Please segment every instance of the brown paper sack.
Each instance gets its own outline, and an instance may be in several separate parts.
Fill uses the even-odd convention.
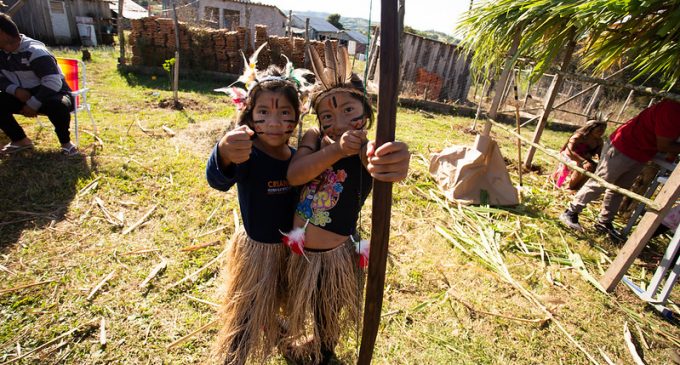
[[[481,204],[483,191],[486,191],[488,204],[497,206],[514,205],[519,204],[517,189],[513,186],[501,153],[495,141],[487,136],[477,135],[474,147],[455,146],[449,147],[431,157],[429,171],[448,199],[461,204]]]

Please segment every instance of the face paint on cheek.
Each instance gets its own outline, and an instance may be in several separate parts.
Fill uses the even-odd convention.
[[[293,120],[284,120],[283,122],[287,123],[286,128],[287,129],[283,132],[286,134],[292,134],[297,124],[297,121]]]
[[[361,115],[350,120],[350,125],[356,130],[360,130],[364,128],[366,124],[365,117],[362,115]]]
[[[253,128],[255,132],[255,135],[264,134],[264,133],[262,130],[262,123],[264,123],[264,121],[254,121],[253,124],[254,122]]]

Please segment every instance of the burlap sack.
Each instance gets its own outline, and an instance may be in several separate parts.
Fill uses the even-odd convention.
[[[449,147],[431,157],[429,170],[431,174],[449,200],[463,204],[478,204],[485,203],[498,206],[519,204],[518,193],[511,181],[504,161],[500,151],[495,141],[487,136],[477,135],[474,147],[455,146]]]

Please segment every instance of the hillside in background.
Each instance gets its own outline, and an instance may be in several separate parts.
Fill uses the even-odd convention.
[[[439,31],[429,30],[419,30],[406,25],[406,31],[426,38],[448,43],[457,43],[457,41],[454,37]],[[359,18],[345,17],[341,15],[340,21],[346,29],[355,30],[363,34],[367,34],[368,28],[368,20],[363,18]],[[297,11],[293,10],[293,14],[303,17],[313,17],[326,19],[331,13],[312,11]],[[372,20],[370,25],[379,25],[379,22]],[[288,9],[283,12],[288,14]]]

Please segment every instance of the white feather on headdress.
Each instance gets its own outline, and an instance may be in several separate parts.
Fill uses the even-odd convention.
[[[252,55],[248,61],[245,56],[241,50],[241,54],[243,58],[244,64],[244,70],[243,74],[239,77],[237,81],[243,82],[246,86],[246,88],[248,91],[256,80],[257,72],[257,59],[259,54],[262,50],[267,44],[265,41]]]
[[[264,43],[247,59],[241,50],[244,63],[244,69],[243,73],[235,82],[228,86],[216,89],[213,91],[223,92],[229,95],[239,110],[243,109],[250,92],[258,83],[263,82],[277,80],[283,80],[293,83],[300,94],[304,98],[313,87],[314,83],[307,80],[314,74],[309,70],[301,68],[296,69],[290,60],[284,55],[282,55],[286,61],[282,76],[265,76],[264,78],[258,79],[257,59],[260,53],[268,43]],[[242,83],[245,87],[236,86],[237,83]]]

